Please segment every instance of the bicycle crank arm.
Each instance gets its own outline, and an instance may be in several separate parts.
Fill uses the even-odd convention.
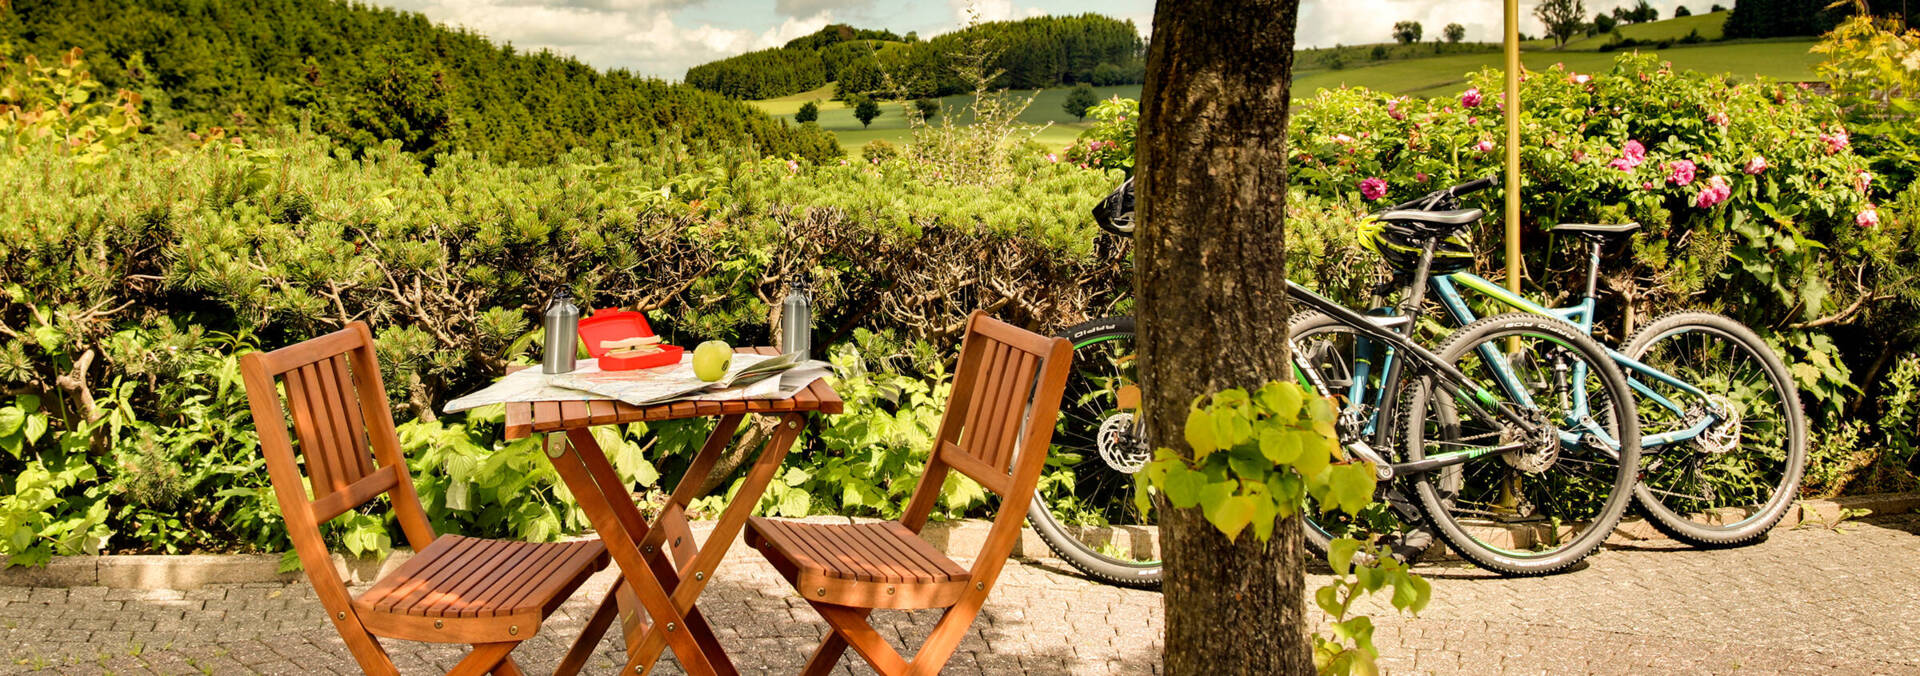
[[[1394,467],[1364,441],[1355,441],[1344,446],[1351,456],[1355,456],[1364,461],[1375,465],[1376,481],[1389,481],[1395,474]]]
[[[1488,455],[1506,453],[1524,449],[1526,444],[1518,442],[1496,446],[1456,451],[1414,461],[1392,465],[1392,471],[1396,474],[1415,474],[1428,472],[1450,466],[1462,464],[1472,459]]]

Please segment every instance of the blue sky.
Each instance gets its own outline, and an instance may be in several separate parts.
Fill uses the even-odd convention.
[[[545,48],[572,55],[601,68],[623,68],[672,80],[680,79],[688,67],[739,53],[775,46],[834,22],[930,36],[962,27],[971,8],[983,20],[1006,20],[1038,15],[1095,12],[1133,21],[1148,34],[1155,2],[1146,0],[372,0],[381,4],[424,13],[435,21],[468,27],[497,40],[528,49]],[[1465,25],[1469,40],[1497,40],[1501,22],[1501,0],[1438,1],[1434,0],[1310,0],[1303,2],[1296,40],[1302,47],[1387,41],[1392,23],[1406,19],[1420,20],[1430,37],[1449,21]],[[1589,13],[1627,4],[1626,0],[1597,0],[1585,4]],[[1663,17],[1670,16],[1677,0],[1653,0]],[[1522,31],[1538,34],[1541,26],[1528,15],[1522,22]],[[1692,0],[1695,12],[1706,10],[1711,1]],[[1529,13],[1536,0],[1521,0],[1522,11]]]

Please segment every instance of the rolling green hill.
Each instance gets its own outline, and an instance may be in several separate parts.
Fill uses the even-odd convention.
[[[1423,97],[1450,96],[1460,91],[1468,73],[1484,68],[1498,68],[1504,59],[1497,51],[1414,59],[1392,60],[1375,65],[1338,70],[1314,69],[1298,72],[1292,88],[1295,98],[1310,96],[1318,89],[1352,86]],[[1811,40],[1784,40],[1677,46],[1662,50],[1645,50],[1672,62],[1676,68],[1748,78],[1759,76],[1788,81],[1812,81],[1818,57],[1810,53]],[[820,102],[820,127],[835,134],[846,149],[854,152],[876,138],[898,142],[908,137],[907,123],[897,102],[883,105],[883,115],[864,129],[844,104],[831,100],[832,86],[776,99],[748,102],[764,111],[788,119],[809,99]],[[1051,146],[1064,146],[1088,126],[1063,112],[1061,105],[1070,88],[1027,90],[1016,93],[1036,97],[1020,119],[1033,124],[1051,124],[1036,139]],[[1558,62],[1577,72],[1599,72],[1611,67],[1618,53],[1571,50],[1523,52],[1522,60],[1529,70],[1545,70]],[[1139,97],[1139,84],[1096,88],[1099,97]],[[944,108],[951,111],[964,109],[972,97],[961,95],[942,98]],[[1647,34],[1673,29],[1654,22],[1627,27],[1644,29]],[[1680,23],[1689,31],[1695,27]]]
[[[1730,12],[1720,11],[1644,23],[1623,25],[1616,29],[1622,38],[1651,42],[1667,40],[1679,40],[1696,31],[1707,41],[1719,40],[1723,33],[1723,26]],[[1603,34],[1572,40],[1566,45],[1565,50],[1596,50],[1613,39],[1611,34]]]
[[[753,146],[767,154],[831,158],[840,152],[831,139],[813,130],[784,123],[720,95],[619,70],[603,71],[550,52],[522,52],[469,31],[435,24],[421,14],[331,0],[0,0],[0,52],[16,59],[31,54],[51,63],[74,46],[83,49],[90,70],[107,86],[141,93],[147,118],[159,126],[201,130],[217,125],[249,134],[262,125],[306,123],[355,150],[397,140],[405,150],[428,160],[451,150],[474,150],[505,160],[543,162],[578,147],[603,148],[625,139],[642,139],[673,129],[690,138]]]

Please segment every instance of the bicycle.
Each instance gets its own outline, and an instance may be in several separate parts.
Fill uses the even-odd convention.
[[[1636,506],[1658,530],[1678,540],[1702,547],[1738,546],[1761,539],[1790,507],[1804,468],[1807,432],[1791,374],[1762,338],[1730,317],[1686,309],[1662,315],[1627,337],[1624,350],[1606,350],[1635,391],[1642,430],[1643,479],[1634,488]],[[1425,318],[1416,284],[1431,292],[1454,327],[1467,326],[1478,319],[1461,290],[1470,291],[1500,307],[1564,321],[1586,335],[1594,333],[1598,271],[1604,246],[1635,231],[1639,224],[1561,224],[1550,231],[1580,238],[1588,247],[1583,293],[1575,304],[1558,308],[1535,303],[1467,270],[1473,257],[1464,242],[1448,247],[1429,277],[1411,276],[1416,235],[1396,223],[1407,218],[1477,220],[1479,210],[1458,210],[1458,197],[1497,184],[1485,178],[1391,207],[1361,225],[1362,241],[1388,261],[1396,275],[1375,290],[1375,314],[1403,317],[1410,323]],[[1390,363],[1394,355],[1358,339],[1346,370],[1338,370],[1349,405],[1376,406],[1381,393],[1370,390],[1368,374],[1373,362]],[[1296,342],[1341,331],[1339,323],[1304,315],[1292,323]],[[1309,543],[1320,548],[1339,532],[1309,517]],[[1320,346],[1320,367],[1335,368],[1329,358],[1339,346]],[[1383,306],[1388,292],[1398,290],[1405,301],[1398,307]]]
[[[1471,539],[1448,542],[1472,561],[1508,574],[1545,574],[1562,570],[1587,557],[1614,528],[1630,501],[1639,462],[1638,420],[1624,407],[1595,407],[1582,421],[1554,405],[1578,400],[1585,407],[1589,392],[1603,401],[1631,401],[1631,390],[1602,347],[1564,322],[1518,313],[1483,318],[1457,332],[1435,351],[1419,346],[1393,322],[1365,316],[1297,284],[1288,283],[1290,300],[1367,340],[1391,347],[1398,358],[1378,375],[1382,391],[1396,394],[1380,399],[1375,418],[1405,421],[1397,436],[1346,406],[1338,427],[1341,445],[1356,460],[1373,464],[1387,506],[1405,521],[1427,520],[1465,531],[1462,514],[1435,507],[1469,493],[1451,477],[1476,476],[1481,466],[1522,463],[1539,479],[1529,482],[1531,517],[1549,525],[1541,537],[1499,544]],[[1132,319],[1121,317],[1089,321],[1063,332],[1075,345],[1075,368],[1049,464],[1067,477],[1043,486],[1029,516],[1044,541],[1069,564],[1098,579],[1129,586],[1157,585],[1160,567],[1140,542],[1123,552],[1111,534],[1150,521],[1134,511],[1130,485],[1152,452],[1137,414],[1140,391],[1133,374]],[[1528,390],[1544,381],[1501,383],[1480,355],[1482,346],[1518,342],[1582,367],[1578,396]],[[1095,212],[1104,229],[1130,235],[1130,181]],[[1295,352],[1293,375],[1318,392],[1334,391],[1301,352]],[[1419,226],[1429,244],[1421,268],[1431,259],[1431,245],[1458,230],[1459,223],[1422,221]],[[1403,461],[1395,462],[1379,451],[1403,444]],[[1094,526],[1063,522],[1055,513],[1071,513]],[[1430,499],[1406,500],[1401,484]],[[1480,383],[1497,383],[1499,394]]]

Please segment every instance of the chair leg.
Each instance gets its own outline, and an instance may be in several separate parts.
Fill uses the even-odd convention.
[[[334,623],[352,655],[364,674],[371,676],[399,676],[399,671],[383,648],[375,637],[361,628],[356,617],[349,613],[347,621]]]
[[[582,634],[578,637],[553,673],[557,676],[571,676],[580,672],[592,656],[600,641],[616,617],[618,611],[617,592],[622,588],[619,580],[609,591],[584,627]]]
[[[833,627],[834,634],[858,653],[879,673],[888,675],[905,674],[910,665],[866,620],[871,611],[828,604],[810,602],[811,606]],[[831,636],[816,653],[815,659],[822,657],[832,640]]]
[[[804,676],[824,676],[830,673],[838,664],[840,658],[849,646],[846,640],[836,631],[830,629],[828,634],[814,653],[802,671]]]
[[[980,606],[963,600],[961,604],[948,608],[925,641],[918,648],[907,672],[913,674],[937,674],[951,657],[978,615]]]
[[[501,659],[501,660],[490,673],[494,676],[525,676],[524,672],[520,670],[514,660],[509,656]]]
[[[447,672],[447,676],[481,676],[499,667],[508,657],[513,648],[517,646],[518,642],[480,644],[474,645],[474,650]]]

